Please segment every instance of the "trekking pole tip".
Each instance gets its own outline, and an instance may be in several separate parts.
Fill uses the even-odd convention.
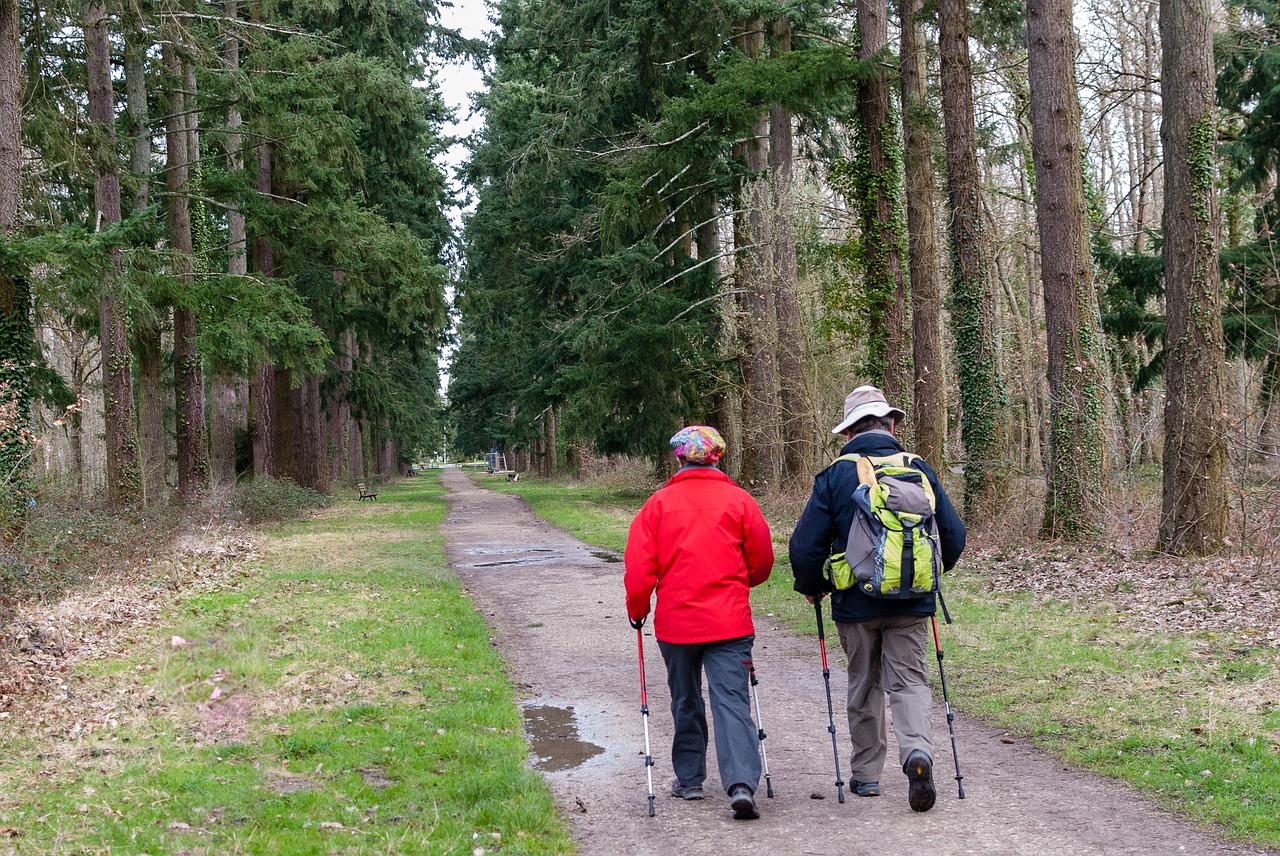
[[[655,808],[655,799],[654,795],[648,795],[648,817],[655,817],[656,813]]]

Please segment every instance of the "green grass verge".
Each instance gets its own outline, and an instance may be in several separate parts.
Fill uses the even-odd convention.
[[[181,601],[174,625],[157,633],[150,654],[93,666],[76,684],[80,692],[123,693],[140,673],[151,717],[131,716],[117,728],[78,739],[9,736],[0,757],[0,826],[18,830],[8,846],[21,853],[329,854],[388,853],[472,854],[478,848],[512,854],[563,854],[574,849],[543,780],[527,767],[521,715],[485,627],[448,566],[438,531],[446,508],[437,478],[423,478],[381,488],[379,503],[343,503],[312,519],[275,526],[264,536],[262,568],[233,585]],[[169,648],[170,633],[185,637],[191,647]]]
[[[989,583],[999,572],[998,565],[965,560],[947,579],[948,604],[957,623],[942,629],[949,690],[956,709],[1032,742],[1066,761],[1125,781],[1160,804],[1204,824],[1216,826],[1229,837],[1274,847],[1280,840],[1280,652],[1212,634],[1157,636],[1147,633],[1140,620],[1119,614],[1107,603],[1046,602],[1026,593],[992,593]],[[538,515],[590,543],[619,551],[625,544],[627,526],[645,498],[570,483],[529,480],[513,484],[483,481],[484,485],[524,496]],[[770,581],[753,591],[753,608],[799,633],[815,633],[814,610],[792,590],[785,541],[795,521],[773,521],[778,560]],[[1099,572],[1081,566],[1076,573]]]

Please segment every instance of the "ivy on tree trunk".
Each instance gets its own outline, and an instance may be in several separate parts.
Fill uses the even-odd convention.
[[[1158,18],[1163,49],[1161,141],[1164,153],[1165,192],[1163,218],[1166,321],[1164,351],[1166,389],[1162,503],[1159,545],[1173,553],[1206,554],[1219,548],[1226,533],[1228,504],[1226,477],[1224,354],[1221,280],[1219,266],[1219,212],[1216,191],[1216,122],[1212,16],[1209,0],[1162,0]]]

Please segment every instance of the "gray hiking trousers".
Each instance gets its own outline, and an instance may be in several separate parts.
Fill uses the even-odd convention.
[[[912,751],[919,749],[933,757],[930,720],[932,703],[926,657],[928,616],[907,615],[881,618],[853,623],[837,623],[840,639],[848,661],[847,715],[852,747],[850,778],[858,782],[879,781],[886,759],[885,692],[889,697],[901,765]]]
[[[757,729],[751,715],[747,661],[751,660],[754,635],[710,643],[682,644],[657,641],[667,667],[674,727],[672,763],[676,776],[686,786],[701,785],[705,779],[708,731],[702,687],[702,675],[705,670],[714,724],[716,755],[721,782],[726,792],[735,784],[745,784],[755,793],[761,772]]]

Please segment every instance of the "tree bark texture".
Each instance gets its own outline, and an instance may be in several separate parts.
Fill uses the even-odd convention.
[[[216,363],[211,373],[210,390],[210,469],[212,482],[216,487],[234,484],[236,476],[235,432],[247,426],[244,394],[245,381]],[[244,214],[233,204],[227,211],[229,252],[227,270],[229,276],[244,277],[248,269],[246,251],[246,227]],[[227,170],[233,173],[243,168],[241,125],[242,119],[237,103],[227,106]],[[221,52],[224,64],[229,69],[239,69],[239,44],[234,32],[229,30]],[[237,17],[236,0],[228,0],[224,7],[224,14],[230,21]]]
[[[158,319],[154,324],[140,318],[134,325],[134,346],[138,367],[136,391],[142,500],[147,507],[162,504],[168,501],[168,457],[166,449],[165,416],[166,400],[164,382],[162,333],[165,325]],[[151,139],[146,71],[146,54],[152,44],[138,15],[128,14],[126,18],[124,64],[127,117],[130,137],[130,170],[134,184],[133,209],[138,212],[150,204]],[[158,307],[159,319],[167,316],[169,307]]]
[[[545,411],[543,417],[543,430],[546,447],[545,464],[545,475],[549,478],[555,478],[558,473],[557,422],[556,410],[553,405]]]
[[[142,210],[150,203],[149,186],[151,167],[151,137],[149,127],[148,93],[146,74],[146,55],[151,45],[141,21],[133,16],[128,16],[129,25],[124,35],[124,64],[126,100],[129,134],[131,139],[130,154],[130,169],[135,183],[133,203],[134,210]]]
[[[28,507],[30,489],[26,466],[30,439],[30,418],[32,402],[29,367],[35,350],[35,340],[31,317],[31,297],[28,282],[19,270],[0,270],[0,540],[21,529]],[[19,205],[21,154],[21,97],[22,93],[19,34],[19,14],[17,0],[0,0],[0,242],[14,233]]]
[[[100,336],[102,344],[108,502],[114,505],[137,503],[141,491],[134,412],[134,386],[125,315],[116,295],[116,280],[123,275],[119,251],[112,251],[112,273],[104,280],[100,302]],[[95,176],[94,195],[96,218],[102,224],[117,224],[121,218],[121,194],[115,142],[115,109],[112,89],[110,47],[106,24],[107,18],[104,3],[93,0],[84,7],[84,34],[88,80],[88,104]]]
[[[780,395],[783,479],[797,483],[807,481],[813,452],[813,431],[809,390],[805,374],[806,337],[797,294],[799,280],[795,234],[796,199],[793,164],[794,150],[791,112],[778,103],[771,107],[769,157],[770,164],[774,295],[778,335],[777,357]],[[790,24],[785,18],[774,22],[775,56],[787,53],[792,50]]]
[[[767,141],[769,137],[768,114],[757,118],[752,139],[735,146],[737,156],[744,160],[750,178],[740,186],[735,224],[735,281],[740,291],[740,308],[747,321],[743,336],[741,367],[743,379],[743,450],[741,482],[752,491],[778,487],[782,472],[781,413],[777,358],[777,317],[772,280],[772,253],[770,246],[768,207],[770,202],[767,179],[763,178],[768,165]],[[738,44],[749,59],[761,57],[764,47],[764,22],[758,17],[746,23]]]
[[[277,477],[277,470],[275,456],[275,367],[268,362],[259,365],[250,381],[250,418],[249,428],[252,453],[253,472],[255,476]]]
[[[923,0],[899,0],[901,43],[900,81],[903,118],[903,145],[911,309],[914,406],[910,417],[915,452],[937,469],[945,467],[945,441],[947,429],[946,398],[947,377],[944,366],[941,326],[942,296],[936,241],[934,200],[933,129],[927,101],[927,50],[919,18]]]
[[[235,433],[243,424],[244,407],[239,395],[238,379],[215,361],[210,378],[209,436],[210,440],[210,484],[216,489],[228,487],[236,482]]]
[[[254,475],[277,477],[275,438],[275,367],[266,361],[258,365],[251,381],[250,433]],[[269,195],[272,191],[272,157],[270,144],[264,140],[256,148],[258,170],[255,179],[255,190]],[[264,278],[273,276],[275,269],[274,251],[267,235],[256,235],[253,244],[255,269]]]
[[[1212,20],[1209,0],[1162,0],[1158,19],[1163,50],[1162,68],[1163,106],[1160,134],[1164,155],[1165,190],[1163,216],[1166,328],[1164,341],[1166,390],[1162,504],[1159,545],[1173,553],[1206,554],[1218,549],[1225,535],[1227,512],[1222,292],[1218,261],[1219,208],[1216,193],[1216,120]]]
[[[1041,249],[1041,269],[1045,301],[1050,419],[1050,462],[1042,532],[1051,537],[1074,537],[1097,531],[1102,524],[1103,434],[1103,373],[1101,331],[1088,234],[1088,210],[1083,181],[1081,119],[1074,69],[1076,49],[1071,0],[1029,0],[1027,7],[1030,99],[1036,190],[1036,210]]]
[[[942,95],[953,272],[950,300],[961,401],[961,433],[965,450],[965,511],[975,520],[995,514],[1006,492],[1006,479],[1003,455],[1004,396],[997,368],[995,298],[991,276],[993,261],[982,208],[982,178],[978,166],[966,6],[964,0],[939,0],[939,18]]]
[[[277,368],[275,370],[274,390],[275,390],[274,417],[275,477],[282,479],[297,479],[298,475],[296,467],[296,425],[292,370]]]
[[[883,70],[858,84],[858,125],[855,182],[862,237],[866,302],[869,309],[866,376],[882,388],[890,402],[902,407],[912,398],[911,348],[906,318],[906,285],[901,268],[906,249],[902,186],[902,161],[898,123],[893,107],[889,71]],[[883,52],[888,43],[888,7],[884,0],[858,0],[859,59],[869,60]]]
[[[331,484],[351,475],[347,441],[347,436],[350,430],[350,405],[348,399],[350,388],[350,375],[353,367],[352,350],[355,333],[347,330],[337,336],[336,357],[337,376],[330,388],[327,402],[328,434],[328,448]]]
[[[166,183],[168,192],[167,211],[173,271],[184,290],[190,291],[194,285],[194,262],[189,198],[191,166],[196,157],[192,149],[194,114],[194,93],[188,91],[187,61],[179,53],[180,30],[175,23],[167,27],[162,53],[169,76],[169,114],[166,121]],[[173,343],[178,487],[180,494],[185,500],[208,485],[208,461],[203,368],[197,346],[195,311],[183,306],[175,306]]]
[[[365,471],[364,441],[363,432],[364,421],[363,414],[357,412],[355,408],[350,408],[350,417],[348,423],[348,438],[347,445],[348,473],[349,477],[359,480],[363,479],[368,475]],[[355,332],[349,334],[349,353],[353,367],[361,357],[359,341]]]
[[[20,22],[18,0],[0,0],[0,236],[8,236],[16,223],[19,204],[21,156],[22,152],[21,119],[22,78],[21,73]]]

